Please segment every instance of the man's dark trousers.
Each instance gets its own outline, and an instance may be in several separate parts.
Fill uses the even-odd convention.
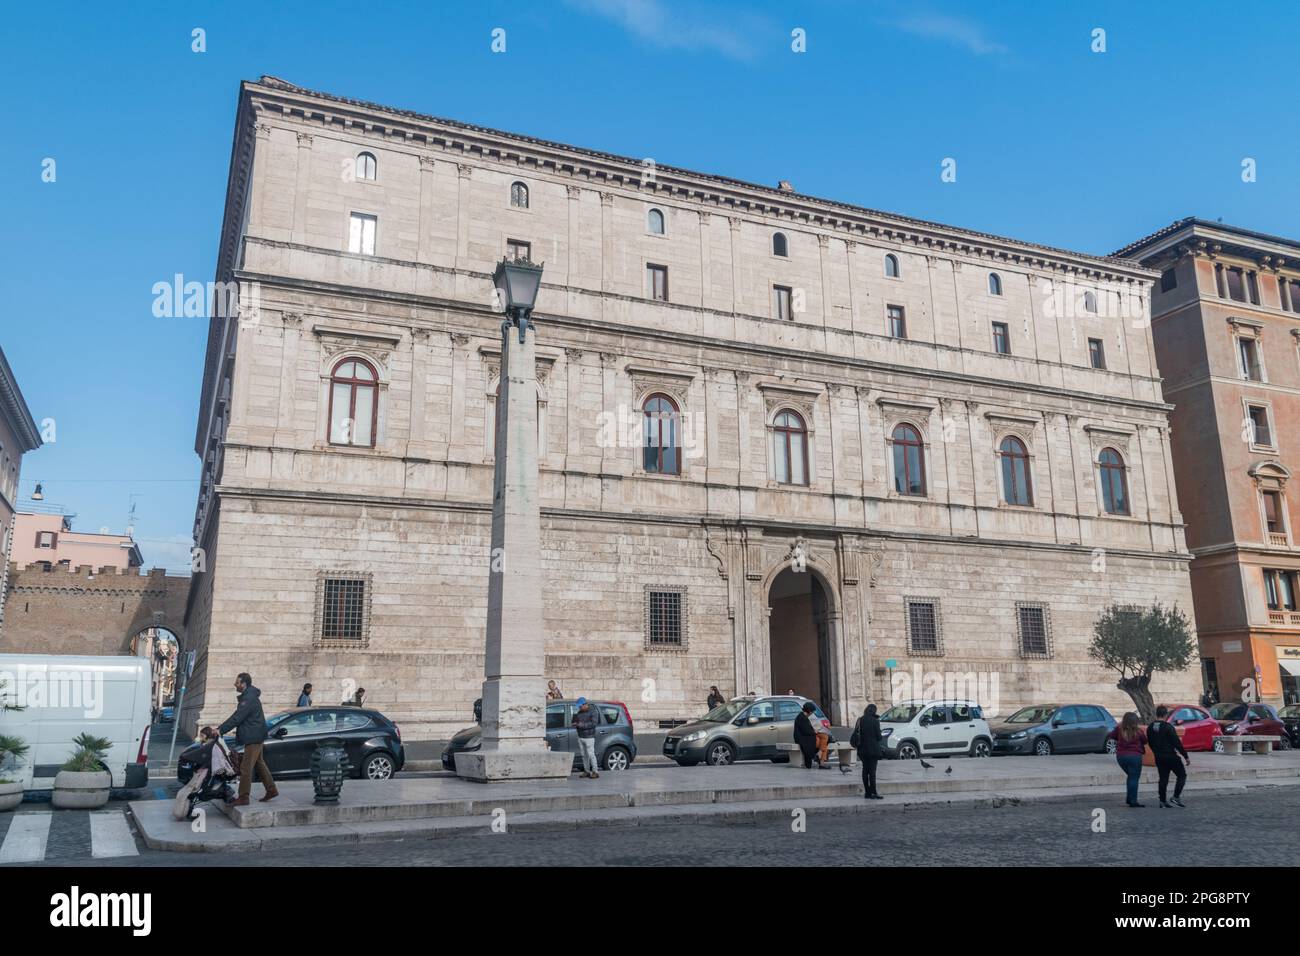
[[[864,795],[868,796],[876,794],[877,768],[879,758],[875,757],[867,757],[861,759],[862,767],[862,777],[864,789]]]
[[[1187,774],[1182,760],[1176,754],[1169,756],[1156,755],[1156,766],[1158,774],[1158,791],[1159,799],[1162,803],[1167,802],[1166,798],[1168,779],[1171,772],[1175,775],[1176,779],[1174,795],[1175,799],[1179,798],[1186,782]]]

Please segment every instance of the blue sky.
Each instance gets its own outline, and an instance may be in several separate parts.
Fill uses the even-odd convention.
[[[145,563],[186,571],[198,462],[192,450],[206,331],[205,320],[153,318],[151,286],[178,273],[204,282],[212,279],[239,80],[268,74],[323,91],[767,184],[788,178],[801,192],[1081,251],[1104,254],[1187,214],[1300,238],[1300,122],[1286,95],[1300,31],[1300,6],[1209,3],[920,2],[682,3],[675,0],[558,0],[542,3],[261,3],[9,4],[0,31],[0,216],[0,340],[37,420],[54,418],[58,439],[25,460],[22,498],[41,480],[48,500],[77,513],[76,528],[121,530],[133,500]],[[957,181],[940,182],[943,159],[957,160]],[[1256,160],[1257,182],[1241,181],[1244,158]],[[790,49],[795,28],[806,31],[806,53]],[[490,50],[495,28],[505,29],[505,53]],[[191,51],[193,29],[206,33],[206,52]],[[1092,52],[1095,28],[1105,29],[1106,52]],[[55,159],[56,181],[42,182],[44,159]]]

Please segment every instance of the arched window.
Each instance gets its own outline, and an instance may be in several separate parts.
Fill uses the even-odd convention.
[[[778,232],[773,235],[772,244],[772,249],[773,255],[781,257],[788,257],[788,241],[786,236],[782,232]]]
[[[803,418],[795,412],[783,411],[777,415],[773,422],[775,475],[778,482],[783,484],[808,485],[807,429]]]
[[[369,152],[360,152],[355,159],[355,176],[359,180],[373,181],[377,179],[377,162],[375,156]]]
[[[657,394],[649,397],[643,405],[643,467],[646,472],[651,473],[675,475],[680,474],[679,410],[674,402],[666,396]]]
[[[647,231],[652,234],[657,235],[665,235],[665,220],[663,212],[655,208],[651,208],[647,214]]]
[[[1122,457],[1114,448],[1106,448],[1100,453],[1098,460],[1103,506],[1106,513],[1117,515],[1126,515],[1130,514],[1126,476],[1126,470]]]
[[[991,295],[1002,296],[1002,281],[1000,277],[997,273],[990,273],[988,278],[989,292]]]
[[[892,278],[900,278],[900,267],[898,258],[893,254],[886,254],[884,260],[885,276]]]
[[[892,432],[891,440],[893,451],[894,481],[895,491],[902,495],[922,496],[926,494],[924,447],[920,434],[914,427],[906,424],[899,424]]]
[[[521,208],[529,208],[529,190],[526,184],[517,181],[512,184],[510,194],[510,203],[512,207]]]
[[[1087,291],[1084,295],[1084,310],[1090,313],[1097,313],[1097,298],[1095,292]]]
[[[1025,445],[1018,438],[1007,436],[999,445],[1002,468],[1003,498],[1007,504],[1026,506],[1032,505],[1032,490],[1029,469],[1029,456]]]
[[[348,358],[336,364],[331,377],[329,418],[330,426],[330,444],[369,447],[374,447],[377,418],[378,396],[378,380],[374,368],[365,360]]]

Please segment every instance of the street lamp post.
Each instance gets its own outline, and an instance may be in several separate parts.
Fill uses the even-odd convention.
[[[457,775],[481,782],[569,776],[573,755],[547,749],[545,740],[544,639],[540,550],[537,444],[537,390],[535,376],[535,329],[530,320],[540,285],[542,266],[523,259],[502,260],[493,277],[506,318],[501,325],[501,370],[497,401],[491,542],[480,751],[455,754]]]

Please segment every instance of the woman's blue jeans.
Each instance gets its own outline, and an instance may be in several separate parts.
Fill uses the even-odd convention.
[[[1143,764],[1141,755],[1117,755],[1117,763],[1126,775],[1126,803],[1131,805],[1137,802],[1139,785]]]

